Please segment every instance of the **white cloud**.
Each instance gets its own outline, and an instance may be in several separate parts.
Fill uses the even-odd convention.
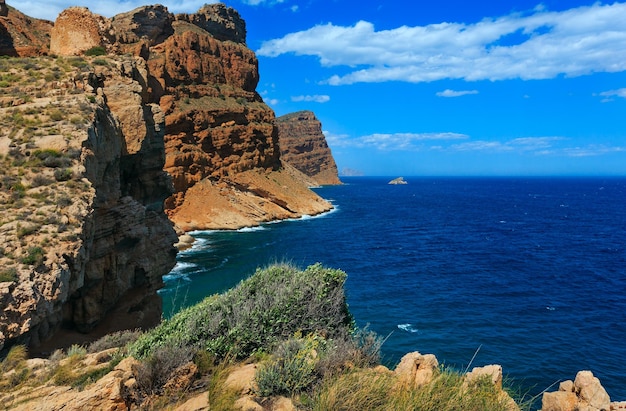
[[[614,101],[613,97],[617,97],[626,98],[626,88],[620,88],[622,89],[611,90],[599,93],[597,94],[600,96],[605,97],[600,101],[605,102],[609,102]]]
[[[516,13],[497,18],[487,18],[477,23],[443,23],[412,27],[404,26],[389,30],[376,31],[372,22],[360,21],[352,26],[338,26],[331,24],[317,25],[307,30],[288,34],[281,38],[265,41],[257,52],[261,56],[274,57],[285,54],[318,56],[321,65],[328,67],[342,66],[354,68],[345,75],[333,75],[325,81],[333,86],[363,82],[403,81],[416,83],[448,79],[480,80],[531,79],[549,79],[560,75],[577,76],[598,72],[620,72],[626,69],[626,3],[603,4],[597,3],[591,6],[550,13],[541,6],[528,13]],[[513,38],[519,38],[518,43],[510,44]]]
[[[428,141],[435,141],[458,140],[469,139],[468,135],[450,132],[432,133],[395,133],[391,134],[383,133],[378,133],[354,138],[350,138],[347,134],[335,135],[328,131],[323,131],[330,146],[345,147],[351,146],[363,148],[367,147],[382,150],[425,150],[424,143]]]
[[[294,96],[290,98],[294,102],[308,102],[325,103],[329,101],[330,101],[330,96],[326,95],[302,95],[298,96]]]
[[[439,92],[436,93],[437,96],[442,97],[460,97],[460,96],[477,94],[480,93],[476,90],[467,90],[457,91],[449,89],[446,89],[446,90]]]
[[[626,147],[619,147],[600,145],[587,145],[589,146],[567,148],[563,149],[561,153],[567,156],[572,157],[582,157],[597,156],[609,154],[616,153],[626,152]]]

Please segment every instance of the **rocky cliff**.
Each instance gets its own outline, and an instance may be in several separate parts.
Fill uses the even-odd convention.
[[[0,20],[4,23],[17,16],[32,27],[48,27],[41,44],[31,40],[29,54],[59,56],[1,61],[0,116],[4,124],[0,132],[0,153],[3,162],[0,201],[2,207],[0,257],[0,345],[24,342],[36,346],[63,328],[94,333],[155,324],[160,318],[160,303],[156,292],[162,285],[161,277],[174,265],[176,235],[168,216],[182,230],[252,226],[261,222],[323,212],[333,207],[306,187],[314,184],[308,177],[281,160],[274,114],[255,91],[259,78],[257,57],[245,46],[245,23],[234,10],[221,4],[206,5],[194,14],[173,15],[161,5],[142,7],[110,19],[93,14],[86,8],[72,7],[61,13],[53,25],[23,16],[10,7]],[[0,43],[14,45],[6,54],[18,54],[18,33],[13,28],[0,33]],[[70,342],[56,338],[53,346]]]
[[[49,49],[50,36],[50,32],[53,26],[52,22],[44,20],[34,19],[27,16],[15,9],[6,5],[5,0],[0,0],[0,55],[13,56],[33,56],[47,54]]]
[[[0,184],[0,206],[3,210],[0,222],[0,347],[17,342],[35,346],[54,335],[62,328],[102,334],[116,329],[153,326],[161,319],[161,303],[156,291],[162,286],[162,277],[175,265],[175,230],[163,211],[164,199],[172,193],[169,178],[164,171],[164,117],[159,106],[147,102],[147,72],[144,60],[132,57],[93,58],[41,58],[4,59],[0,70],[15,86],[2,90],[0,114],[3,124],[0,134],[0,158],[3,162]],[[57,346],[66,343],[59,337],[53,343]]]
[[[311,178],[319,185],[332,185],[341,184],[335,162],[322,130],[321,123],[311,111],[301,111],[282,116],[277,118],[279,141],[281,152],[281,158]]]

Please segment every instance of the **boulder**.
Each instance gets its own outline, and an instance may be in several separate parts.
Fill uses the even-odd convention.
[[[50,46],[50,53],[65,56],[79,55],[90,49],[97,47],[105,47],[105,41],[110,24],[109,20],[102,16],[94,14],[85,7],[70,7],[59,14],[51,31]]]
[[[578,403],[578,398],[574,392],[568,391],[557,391],[555,392],[547,392],[543,394],[542,401],[542,411],[573,411],[577,409]]]
[[[476,382],[485,377],[488,377],[492,383],[496,388],[501,389],[503,376],[502,375],[502,367],[499,365],[488,365],[481,367],[474,367],[471,372],[466,375],[466,380],[467,384],[471,384]]]
[[[618,410],[616,403],[611,404],[610,398],[608,394],[601,384],[598,378],[595,377],[591,371],[580,371],[573,382],[569,380],[560,383],[558,392],[543,392],[542,407],[541,411],[601,411]]]
[[[433,354],[427,354],[423,355],[418,352],[414,352],[404,355],[395,369],[395,373],[398,377],[399,384],[417,387],[425,385],[431,382],[433,377],[434,371],[438,366],[439,364],[436,358]]]
[[[574,386],[580,400],[581,406],[588,406],[595,410],[609,410],[610,406],[610,398],[608,394],[601,384],[598,378],[594,376],[591,371],[581,371],[578,372],[574,382]]]

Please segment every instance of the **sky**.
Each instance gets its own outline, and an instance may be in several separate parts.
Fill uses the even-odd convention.
[[[301,110],[313,110],[320,122],[341,174],[403,176],[626,176],[626,3],[585,0],[502,0],[494,1],[428,0],[232,0],[223,2],[237,10],[247,23],[247,46],[257,53],[261,78],[257,90],[278,116]],[[33,17],[54,20],[60,11],[71,5],[87,6],[94,12],[108,17],[149,3],[139,0],[30,0],[6,2]],[[210,0],[160,0],[172,12],[194,12]]]

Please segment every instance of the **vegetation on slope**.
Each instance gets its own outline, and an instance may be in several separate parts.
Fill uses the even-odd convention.
[[[254,387],[251,396],[268,410],[279,396],[289,397],[297,410],[513,410],[516,404],[487,378],[468,384],[462,374],[439,367],[435,369],[432,382],[422,386],[407,384],[399,375],[379,365],[380,338],[368,331],[357,329],[347,308],[344,291],[345,273],[316,264],[302,270],[287,264],[277,264],[261,270],[226,293],[209,297],[197,305],[183,310],[147,333],[125,332],[110,335],[85,348],[74,346],[66,353],[56,352],[43,369],[32,371],[25,364],[26,355],[23,347],[14,348],[0,365],[0,371],[6,377],[0,387],[0,405],[3,395],[19,389],[36,399],[35,388],[23,388],[44,384],[68,385],[79,388],[87,387],[110,371],[124,358],[131,356],[141,360],[133,370],[136,384],[128,389],[125,400],[140,405],[142,409],[163,409],[183,401],[192,394],[204,391],[209,398],[211,410],[232,410],[241,394],[224,383],[230,372],[244,363],[257,363]],[[108,362],[95,367],[85,366],[96,356],[104,356]],[[184,387],[171,381],[182,376]]]

